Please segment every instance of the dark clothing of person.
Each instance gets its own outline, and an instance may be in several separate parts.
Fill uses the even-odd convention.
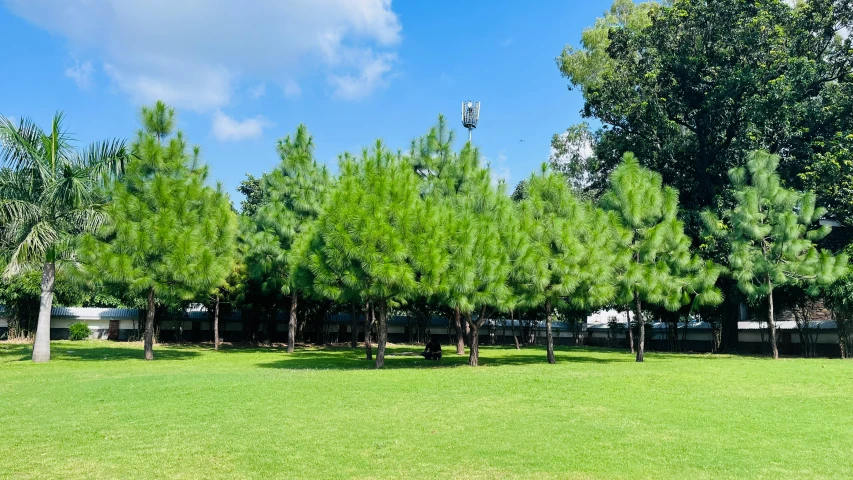
[[[439,360],[442,356],[441,345],[437,340],[432,340],[426,344],[424,352],[422,354],[426,360]]]

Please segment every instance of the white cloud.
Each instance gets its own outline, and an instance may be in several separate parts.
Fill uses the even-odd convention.
[[[219,110],[213,113],[212,131],[213,135],[220,141],[237,141],[247,139],[258,138],[263,134],[263,130],[272,124],[263,117],[259,116],[242,120],[236,120]]]
[[[486,156],[481,157],[481,167],[490,168],[492,184],[497,185],[503,180],[507,185],[511,179],[511,173],[507,163],[507,158],[504,150],[501,150],[494,161],[490,157]]]
[[[253,87],[249,88],[248,93],[249,97],[253,99],[257,99],[263,97],[266,93],[266,85],[262,83]]]
[[[230,100],[232,76],[226,69],[196,64],[158,61],[151,72],[128,73],[126,69],[106,62],[103,69],[112,79],[119,89],[129,94],[136,103],[149,103],[156,100],[162,100],[173,106],[185,107],[204,112],[228,104]]]
[[[401,25],[388,0],[256,0],[249,2],[226,0],[186,1],[160,0],[134,1],[120,0],[4,0],[12,11],[36,25],[67,38],[73,50],[95,53],[105,65],[105,71],[119,89],[129,94],[138,102],[161,98],[177,106],[211,112],[228,104],[237,82],[278,83],[286,94],[297,95],[298,84],[280,79],[297,78],[318,72],[328,80],[336,97],[351,99],[363,97],[387,83],[396,46],[401,41]]]
[[[75,60],[75,65],[67,68],[64,72],[65,76],[73,80],[79,88],[86,90],[92,85],[92,78],[94,71],[91,61],[87,61],[82,64]]]
[[[391,70],[397,56],[393,54],[374,55],[372,51],[367,50],[358,52],[354,52],[348,57],[352,59],[363,58],[359,60],[351,67],[354,71],[343,75],[335,74],[329,75],[328,80],[333,89],[333,95],[338,98],[348,100],[357,100],[369,95],[372,91],[387,84],[387,75]]]
[[[302,92],[300,87],[298,83],[291,79],[286,81],[283,86],[283,91],[286,97],[291,98],[300,96]]]
[[[496,165],[492,166],[493,181],[496,183],[501,180],[508,184],[511,178],[511,173],[508,165],[507,164],[507,158],[504,151],[498,153]]]

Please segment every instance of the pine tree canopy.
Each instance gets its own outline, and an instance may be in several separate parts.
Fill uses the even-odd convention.
[[[223,284],[233,268],[236,218],[227,195],[220,186],[213,188],[207,184],[207,167],[199,165],[199,152],[197,148],[190,152],[182,132],[174,132],[174,111],[161,102],[142,110],[142,126],[132,147],[133,156],[123,177],[114,183],[110,192],[112,200],[107,209],[109,220],[97,235],[89,235],[84,239],[82,251],[90,272],[106,281],[128,284],[133,291],[142,291],[153,288],[158,295],[181,299],[191,299]]]
[[[618,264],[615,247],[617,238],[606,213],[590,204],[575,197],[570,186],[562,175],[543,166],[543,171],[530,177],[527,183],[527,195],[519,204],[519,230],[524,238],[514,247],[516,281],[520,283],[523,303],[532,309],[548,302],[555,307],[562,303],[578,308],[590,308],[608,303],[615,294],[615,268]]]
[[[509,250],[510,236],[514,234],[516,229],[513,205],[503,182],[494,183],[489,167],[483,165],[479,150],[467,143],[458,155],[449,155],[446,167],[431,180],[434,185],[429,200],[442,205],[446,220],[442,222],[444,234],[446,259],[442,262],[448,266],[442,279],[441,294],[449,307],[468,313],[482,307],[503,308],[509,294],[508,280],[512,265]]]
[[[698,306],[718,304],[723,298],[714,285],[721,271],[720,267],[712,262],[704,262],[691,253],[691,240],[685,235],[683,223],[677,219],[678,201],[678,191],[663,184],[660,175],[641,166],[634,154],[626,153],[620,166],[615,169],[609,180],[608,188],[601,200],[602,207],[613,214],[616,229],[621,237],[621,247],[618,302],[629,303],[636,298],[646,302],[663,306],[669,310],[675,310],[692,301]]]
[[[827,212],[824,208],[815,208],[815,197],[811,192],[801,193],[783,187],[777,171],[780,157],[760,151],[750,153],[745,168],[732,168],[729,173],[735,202],[735,207],[723,213],[723,224],[710,212],[705,213],[706,223],[713,233],[727,236],[730,246],[729,265],[740,289],[751,298],[764,298],[776,287],[784,285],[798,285],[813,293],[822,285],[827,285],[844,274],[847,262],[846,255],[835,256],[824,250],[818,250],[814,243],[829,234],[830,226],[811,227]]]
[[[273,172],[263,175],[261,182],[262,198],[253,215],[243,216],[242,233],[243,248],[250,275],[254,281],[258,282],[264,292],[273,296],[289,293],[296,286],[292,273],[302,259],[291,255],[297,236],[309,227],[321,212],[326,193],[331,181],[327,169],[318,164],[314,156],[314,141],[304,125],[300,125],[294,136],[288,135],[278,141],[277,149],[281,162]]]
[[[437,228],[441,220],[440,207],[422,198],[418,178],[407,159],[388,150],[380,140],[371,148],[363,150],[360,156],[345,154],[340,158],[340,176],[318,219],[307,264],[315,277],[314,289],[327,298],[403,302],[412,295],[435,290],[444,264],[441,254],[442,238]]]

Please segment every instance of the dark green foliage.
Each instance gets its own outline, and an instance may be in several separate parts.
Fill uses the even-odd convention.
[[[256,212],[258,208],[263,202],[263,187],[262,185],[263,179],[247,173],[247,178],[241,182],[237,189],[242,194],[246,197],[240,204],[241,214],[248,216],[253,216]]]
[[[810,228],[826,213],[825,209],[815,207],[815,195],[809,191],[803,194],[783,187],[778,173],[779,157],[761,151],[751,153],[746,168],[736,168],[729,171],[735,202],[735,207],[724,212],[722,221],[710,212],[705,213],[706,224],[713,233],[725,237],[730,249],[729,266],[739,288],[751,299],[767,299],[771,346],[774,358],[778,358],[775,334],[773,290],[786,285],[798,286],[815,296],[819,287],[831,284],[845,272],[847,260],[846,255],[833,256],[830,252],[817,249],[814,243],[827,235],[831,227]]]
[[[565,176],[576,195],[592,198],[597,198],[600,192],[595,180],[601,167],[593,149],[595,138],[586,122],[569,127],[563,134],[555,134],[552,138],[551,143],[552,153],[549,161],[551,168]]]
[[[843,160],[853,132],[850,113],[853,83],[853,50],[849,39],[842,39],[837,32],[853,25],[853,3],[848,0],[812,0],[793,7],[783,0],[752,2],[733,0],[679,0],[657,4],[616,0],[613,9],[583,34],[581,49],[567,47],[558,61],[561,71],[585,96],[584,116],[599,120],[604,125],[596,134],[595,151],[600,167],[592,183],[602,185],[607,174],[618,165],[623,151],[635,152],[645,166],[660,172],[665,182],[680,190],[684,207],[692,212],[715,206],[716,197],[726,189],[728,169],[745,163],[744,152],[761,148],[782,154],[780,171],[786,184],[800,185],[800,175],[819,192],[819,202],[833,207],[833,213],[845,216],[850,194],[837,195],[840,184],[834,172],[848,172]]]
[[[73,341],[77,341],[84,340],[90,338],[91,332],[87,324],[80,322],[74,322],[69,327],[69,339]]]

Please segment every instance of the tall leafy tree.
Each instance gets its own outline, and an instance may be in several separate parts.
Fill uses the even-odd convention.
[[[420,196],[420,181],[408,162],[402,155],[391,152],[378,140],[372,150],[365,149],[359,157],[346,154],[341,157],[338,181],[317,221],[315,229],[310,230],[310,252],[307,265],[314,277],[314,290],[330,299],[360,299],[371,304],[377,314],[378,346],[375,364],[378,369],[384,365],[389,308],[403,303],[417,295],[429,296],[437,290],[439,273],[443,267],[441,249],[443,243],[439,227],[438,209]]]
[[[82,234],[96,229],[105,219],[103,208],[105,200],[102,188],[106,181],[122,172],[127,158],[123,141],[113,140],[95,144],[83,151],[77,150],[63,125],[64,116],[58,112],[53,118],[49,130],[44,132],[33,120],[23,119],[17,124],[6,118],[0,117],[0,220],[1,245],[9,250],[9,260],[4,270],[4,276],[11,277],[31,268],[41,267],[40,304],[32,359],[36,362],[45,362],[50,360],[50,317],[54,293],[57,265],[75,259],[75,243]]]
[[[745,152],[762,148],[781,155],[780,172],[784,183],[795,188],[809,187],[816,192],[818,205],[829,207],[831,214],[846,221],[853,210],[847,176],[852,170],[845,160],[853,130],[853,51],[850,40],[838,34],[853,24],[853,2],[842,0],[783,1],[693,0],[635,3],[628,0],[615,0],[613,8],[581,35],[581,46],[567,47],[557,61],[562,74],[584,95],[583,115],[600,123],[601,127],[592,133],[595,169],[590,170],[590,189],[600,192],[625,151],[635,152],[643,165],[662,174],[665,183],[679,189],[686,230],[697,246],[703,242],[700,213],[707,208],[718,210],[727,206],[728,169],[745,164]],[[722,320],[722,347],[731,350],[737,345],[737,323],[742,295],[732,279],[720,280],[728,301],[714,314]],[[706,256],[722,262],[728,255],[726,251],[705,250]],[[561,134],[555,147],[559,152],[567,136]]]
[[[831,115],[849,96],[853,58],[850,40],[839,37],[838,32],[853,25],[853,4],[847,0],[821,0],[793,3],[779,0],[757,2],[681,0],[659,4],[617,0],[610,11],[582,34],[582,48],[567,47],[557,62],[563,75],[585,95],[584,115],[602,121],[595,148],[601,166],[599,180],[619,164],[622,152],[635,151],[644,165],[662,173],[665,182],[676,187],[682,194],[686,209],[697,212],[711,206],[727,185],[726,170],[743,163],[745,151],[761,148],[782,153],[786,180],[795,181],[806,160],[833,147],[837,133],[850,134],[850,124]]]
[[[617,301],[623,304],[633,304],[639,329],[636,357],[637,362],[644,362],[645,333],[643,311],[643,304],[648,303],[662,306],[673,312],[692,300],[697,306],[717,304],[723,299],[714,285],[721,269],[711,262],[704,262],[691,253],[691,243],[676,215],[678,208],[678,192],[672,187],[664,186],[660,175],[640,166],[638,159],[632,153],[626,153],[620,166],[615,169],[610,178],[608,187],[601,200],[602,207],[614,214],[617,229],[622,230],[622,244],[623,254],[617,279],[619,291]]]
[[[296,310],[300,289],[310,289],[310,284],[299,284],[296,277],[291,274],[298,259],[293,259],[291,253],[296,237],[319,216],[330,181],[330,177],[326,168],[318,164],[314,157],[314,140],[304,125],[300,125],[293,136],[289,135],[278,141],[277,148],[281,161],[277,169],[262,177],[262,199],[253,214],[244,217],[244,240],[246,244],[246,256],[249,272],[264,292],[277,297],[281,294],[290,295],[290,316],[288,326],[288,352],[293,353],[297,323]]]
[[[724,212],[723,224],[711,213],[705,213],[708,226],[717,234],[724,234],[730,247],[729,264],[733,276],[741,290],[752,299],[767,299],[768,309],[767,315],[773,359],[778,358],[773,297],[774,289],[787,285],[796,285],[814,293],[822,285],[828,285],[845,273],[847,260],[845,255],[834,256],[827,251],[817,249],[814,242],[826,236],[831,228],[827,226],[811,228],[826,212],[825,208],[815,208],[815,196],[811,192],[801,193],[783,187],[778,172],[779,156],[759,151],[750,154],[746,168],[734,168],[729,172],[736,206]]]
[[[208,169],[200,164],[198,147],[190,151],[182,133],[174,131],[175,111],[160,101],[150,107],[143,107],[141,111],[142,126],[132,147],[133,157],[127,166],[126,173],[111,189],[112,202],[107,209],[110,219],[97,234],[84,237],[85,266],[106,281],[123,283],[134,291],[147,293],[147,309],[144,338],[145,359],[153,361],[154,317],[157,297],[174,300],[197,300],[224,283],[233,268],[237,219],[227,195],[220,186],[213,188],[207,184]]]
[[[530,177],[527,184],[527,196],[521,203],[519,211],[519,231],[524,238],[513,246],[515,257],[515,277],[520,279],[525,306],[536,308],[544,306],[547,344],[547,361],[555,364],[552,321],[556,307],[567,306],[584,309],[606,304],[615,294],[614,279],[619,252],[608,217],[604,212],[577,198],[561,175],[543,166],[543,171]]]

